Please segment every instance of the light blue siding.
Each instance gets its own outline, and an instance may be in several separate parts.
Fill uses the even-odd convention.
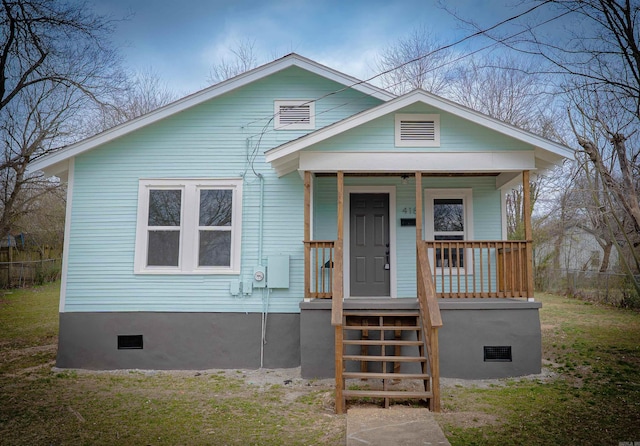
[[[176,311],[257,312],[263,310],[263,300],[269,299],[269,312],[299,312],[298,304],[303,295],[303,186],[298,172],[279,179],[264,161],[263,152],[306,133],[302,131],[273,131],[273,101],[277,99],[315,99],[340,89],[341,85],[293,67],[153,124],[77,157],[75,161],[67,285],[64,311]],[[133,275],[137,207],[138,183],[141,178],[236,178],[244,175],[241,275]],[[290,288],[273,290],[269,295],[256,289],[251,296],[232,297],[229,290],[231,280],[251,280],[255,264],[265,264],[268,255],[290,255]],[[316,127],[321,127],[376,105],[381,101],[352,90],[346,90],[316,102]],[[260,182],[254,171],[264,177],[264,228],[263,259],[258,259]],[[252,166],[246,160],[255,158]]]

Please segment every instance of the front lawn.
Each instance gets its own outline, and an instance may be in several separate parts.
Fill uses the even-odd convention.
[[[289,382],[277,371],[234,370],[199,372],[158,372],[148,371],[90,372],[53,370],[57,345],[58,297],[59,283],[0,294],[0,444],[102,444],[157,445],[192,444],[293,445],[298,444],[339,445],[345,442],[345,417],[333,414],[333,389],[331,380],[313,381],[298,379]],[[543,355],[546,373],[538,378],[467,382],[442,388],[444,413],[436,417],[453,445],[617,445],[622,442],[640,442],[640,313],[600,306],[552,295],[539,294],[535,297],[542,301]]]

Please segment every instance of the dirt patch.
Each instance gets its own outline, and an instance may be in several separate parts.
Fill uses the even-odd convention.
[[[12,376],[17,377],[23,375],[27,375],[34,372],[46,367],[51,367],[55,364],[55,360],[49,362],[37,365],[38,366],[29,367],[20,369],[17,373],[11,374],[5,374],[5,376],[9,376],[10,377]]]
[[[138,374],[146,376],[160,376],[164,375],[178,377],[204,377],[213,375],[242,380],[247,384],[259,387],[268,387],[278,385],[288,388],[313,387],[324,388],[333,386],[334,379],[305,379],[301,377],[301,371],[300,367],[294,368],[272,369],[218,369],[196,370],[153,370],[131,369],[105,370],[67,369],[61,369],[53,367],[53,372],[67,372],[82,375],[88,374],[122,376],[129,376],[133,374]]]
[[[44,353],[54,352],[57,348],[57,344],[50,344],[46,345],[23,348],[8,349],[0,352],[0,362],[5,362],[7,363],[26,356],[30,356],[39,354]],[[0,345],[0,347],[4,347],[4,345]]]
[[[453,388],[457,387],[472,388],[479,388],[484,389],[494,387],[500,387],[505,386],[509,383],[527,381],[540,381],[545,382],[556,378],[558,375],[553,369],[545,364],[540,374],[534,374],[518,377],[491,379],[479,379],[475,380],[455,378],[441,378],[440,383],[442,388]]]

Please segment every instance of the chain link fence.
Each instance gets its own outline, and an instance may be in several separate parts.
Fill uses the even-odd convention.
[[[640,298],[637,294],[629,276],[622,274],[605,272],[561,269],[557,270],[548,269],[536,272],[535,283],[535,290],[565,295],[591,301],[603,303],[619,307],[640,308]],[[640,280],[640,276],[636,276],[635,280]]]
[[[49,282],[59,279],[61,272],[61,258],[49,259],[26,261],[4,262],[0,262],[0,288],[7,288],[22,287]]]

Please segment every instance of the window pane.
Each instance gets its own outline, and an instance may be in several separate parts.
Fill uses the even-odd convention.
[[[180,226],[181,202],[181,190],[149,190],[149,207],[148,226]]]
[[[231,231],[200,231],[199,244],[199,266],[230,266],[231,240]]]
[[[180,237],[180,231],[149,231],[148,238],[148,247],[147,266],[178,266]]]
[[[200,203],[199,226],[231,226],[232,222],[232,204],[233,190],[225,189],[227,190],[200,190]]]
[[[449,232],[464,231],[464,218],[463,199],[434,199],[434,232]]]

